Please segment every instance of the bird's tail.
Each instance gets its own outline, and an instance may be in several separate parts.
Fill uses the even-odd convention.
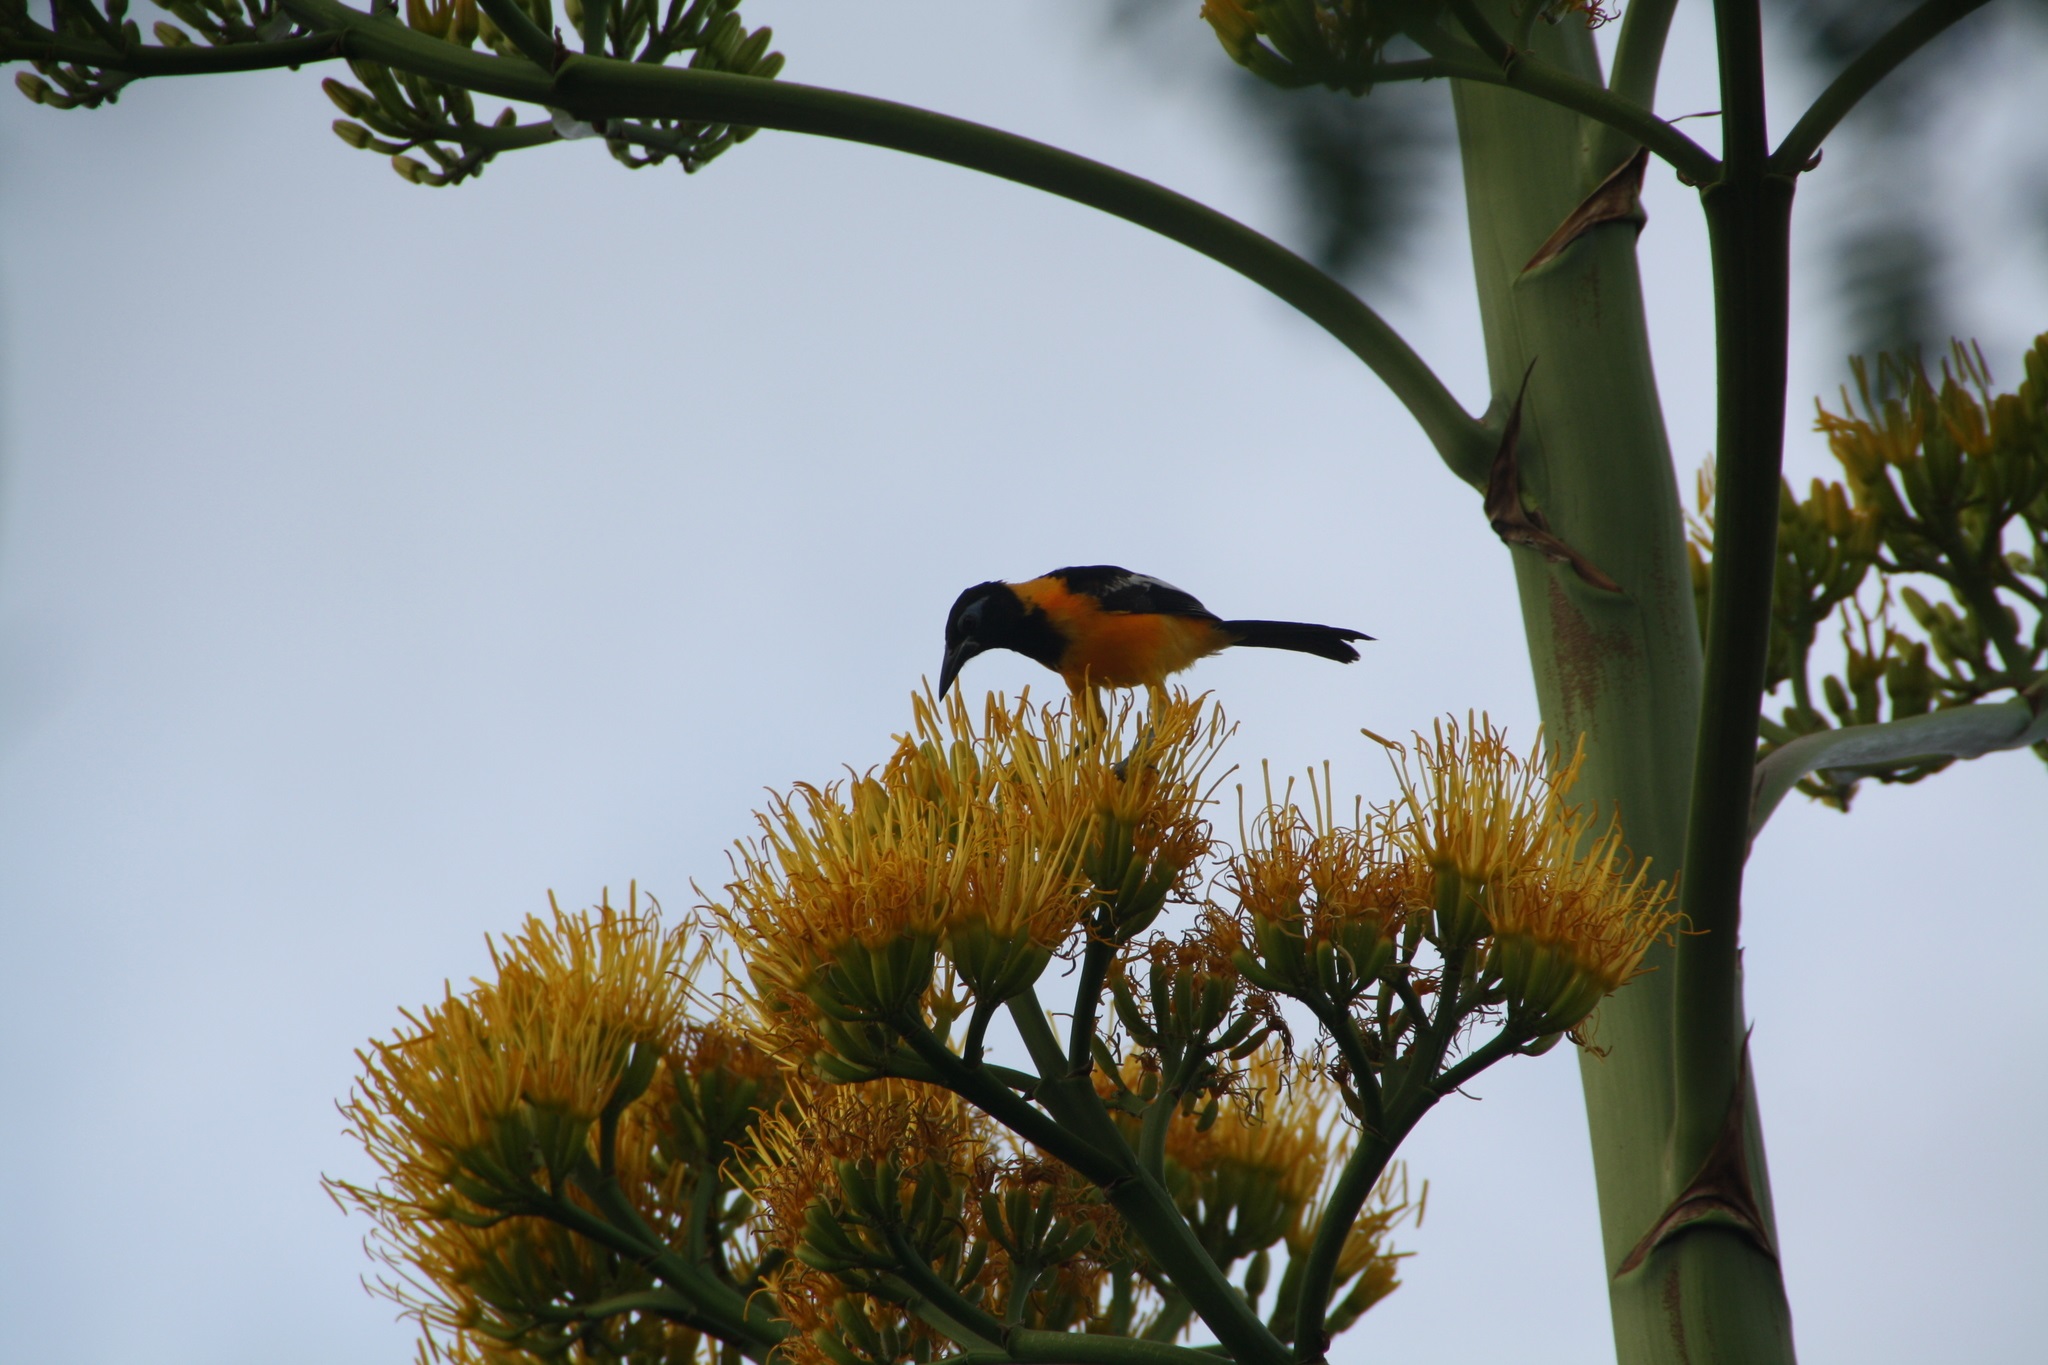
[[[1370,641],[1373,637],[1357,631],[1324,625],[1293,622],[1254,620],[1234,620],[1221,623],[1223,629],[1235,635],[1237,645],[1302,652],[1344,663],[1354,662],[1360,657],[1359,652],[1349,641]]]

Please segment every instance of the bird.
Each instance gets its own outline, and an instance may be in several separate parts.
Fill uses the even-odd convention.
[[[1233,645],[1290,650],[1350,664],[1361,656],[1352,643],[1374,638],[1353,629],[1288,621],[1220,619],[1192,595],[1162,580],[1112,565],[1063,567],[1024,582],[987,581],[967,588],[957,598],[947,618],[938,695],[946,696],[965,662],[993,648],[1014,650],[1060,674],[1077,697],[1099,688],[1145,687],[1157,695],[1168,676]]]

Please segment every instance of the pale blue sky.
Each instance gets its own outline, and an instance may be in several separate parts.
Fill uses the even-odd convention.
[[[460,190],[417,190],[325,131],[333,113],[311,72],[136,86],[111,110],[63,115],[0,97],[0,1028],[0,1310],[9,1357],[63,1363],[409,1360],[411,1333],[357,1287],[363,1226],[326,1203],[319,1174],[366,1175],[334,1112],[363,1041],[486,964],[483,935],[634,879],[679,910],[720,874],[761,788],[878,760],[938,657],[943,609],[967,582],[1114,561],[1179,582],[1225,614],[1339,621],[1380,636],[1355,668],[1256,652],[1196,672],[1241,722],[1238,763],[1335,761],[1338,785],[1384,797],[1388,777],[1358,726],[1393,734],[1478,707],[1530,737],[1535,719],[1506,551],[1385,392],[1333,342],[1231,274],[1131,227],[1006,184],[868,149],[767,133],[698,176],[622,170],[592,143],[511,156]],[[1753,859],[1746,940],[1756,1060],[1799,1340],[1808,1362],[2015,1361],[2039,1346],[2048,1060],[2036,982],[2048,945],[2040,867],[2048,778],[2030,755],[2001,755],[1911,789],[1868,792],[1850,819],[1789,802]],[[1500,1069],[1428,1120],[1407,1153],[1433,1192],[1404,1288],[1346,1340],[1342,1360],[1588,1362],[1610,1354],[1576,1064],[1566,1053]],[[1091,6],[757,3],[799,79],[923,103],[1091,153],[1284,233],[1280,201],[1217,103],[1098,46]],[[1706,257],[1690,192],[1653,171],[1643,253],[1674,445],[1685,482],[1710,444]],[[1485,389],[1456,202],[1400,292],[1378,301],[1475,409]],[[2048,324],[2043,275],[1983,214],[1965,214],[1973,322],[2007,383],[2022,339]],[[1843,376],[1815,283],[1798,301],[1790,471],[1826,473],[1807,401]],[[1712,108],[1696,4],[1682,7],[1666,111]],[[2011,105],[1956,124],[1963,188],[1988,175]],[[1045,689],[1052,676],[1000,654],[972,665],[971,686]]]

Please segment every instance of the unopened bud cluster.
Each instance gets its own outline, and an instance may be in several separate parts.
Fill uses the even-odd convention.
[[[1854,388],[1843,390],[1839,412],[1820,407],[1817,422],[1844,474],[1843,483],[1814,480],[1804,500],[1786,486],[1781,493],[1771,641],[1766,682],[1781,704],[1761,722],[1764,751],[1833,727],[1882,723],[2023,691],[2048,664],[2048,458],[2048,335],[2024,359],[2026,378],[2013,394],[1993,394],[1983,355],[1958,343],[1934,376],[1914,357],[1851,361]],[[1915,782],[1948,765],[1935,757],[1851,772],[1819,772],[1798,784],[1810,796],[1845,810],[1860,781]],[[1705,620],[1713,530],[1711,478],[1703,474],[1690,554],[1701,619]],[[1812,657],[1823,640],[1840,648],[1839,664],[1826,668]]]

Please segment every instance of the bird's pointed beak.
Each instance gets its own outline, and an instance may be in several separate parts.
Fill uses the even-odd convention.
[[[964,642],[948,648],[943,659],[939,677],[938,696],[942,699],[946,696],[964,664],[971,655],[971,651]]]

